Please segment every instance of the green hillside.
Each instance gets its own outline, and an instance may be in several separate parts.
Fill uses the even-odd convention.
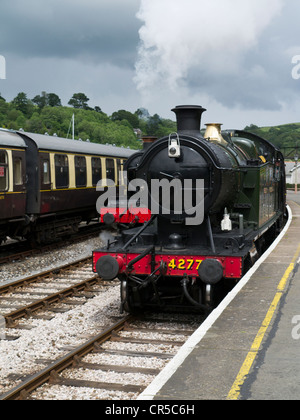
[[[56,94],[43,92],[30,100],[25,93],[21,92],[11,102],[7,102],[0,94],[0,127],[17,130],[23,129],[25,131],[59,136],[64,137],[71,136],[70,124],[73,114],[75,114],[75,138],[103,144],[108,143],[137,149],[141,147],[140,135],[152,135],[160,138],[176,130],[176,122],[162,118],[156,114],[151,116],[146,109],[141,108],[133,113],[123,110],[116,111],[110,116],[104,113],[99,106],[92,108],[88,105],[89,98],[83,93],[75,93],[66,106],[62,106],[60,98]],[[300,122],[272,127],[259,127],[252,124],[244,130],[252,132],[268,140],[280,148],[300,146]]]
[[[156,113],[153,117],[144,109],[138,109],[134,114],[124,110],[115,111],[110,117],[104,113],[99,106],[91,109],[87,104],[89,99],[82,93],[74,94],[69,103],[70,107],[62,106],[59,97],[55,94],[48,94],[44,92],[31,100],[27,98],[26,94],[22,92],[9,103],[0,95],[0,127],[9,129],[18,130],[23,129],[24,131],[44,134],[55,135],[66,138],[69,132],[69,139],[72,135],[71,124],[72,115],[75,114],[75,139],[80,139],[103,144],[107,143],[137,149],[141,147],[141,143],[140,138],[141,134],[146,135],[152,135],[160,137],[168,134],[176,130],[176,123],[170,120],[161,119]]]
[[[271,127],[258,127],[255,125],[246,126],[245,130],[249,131],[262,137],[268,140],[281,149],[295,147],[300,146],[300,123],[293,123]]]

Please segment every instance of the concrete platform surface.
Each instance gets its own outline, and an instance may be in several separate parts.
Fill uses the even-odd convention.
[[[300,229],[300,205],[291,200],[289,203],[293,217],[282,239],[269,255],[265,257],[264,261],[252,269],[248,278],[242,279],[235,291],[231,293],[217,310],[213,312],[175,358],[141,396],[140,399],[169,400],[224,400],[228,399],[257,400],[283,399],[291,400],[300,398]]]

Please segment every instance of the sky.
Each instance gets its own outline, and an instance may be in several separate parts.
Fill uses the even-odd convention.
[[[65,106],[74,93],[83,92],[90,98],[89,107],[99,106],[108,116],[121,108],[133,112],[142,107],[148,109],[151,115],[157,113],[163,118],[176,119],[171,109],[178,105],[200,105],[207,109],[201,124],[212,122],[223,123],[224,128],[243,128],[247,125],[269,126],[300,121],[300,0],[158,0],[0,0],[0,93],[9,102],[20,92],[25,92],[30,99],[44,91],[57,94]]]

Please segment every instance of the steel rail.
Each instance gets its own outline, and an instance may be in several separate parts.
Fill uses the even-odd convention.
[[[110,339],[113,333],[122,330],[125,326],[127,322],[131,322],[135,317],[128,315],[104,331],[76,349],[54,362],[46,368],[32,376],[22,383],[11,390],[1,395],[0,396],[0,400],[21,400],[29,398],[29,393],[33,391],[50,380],[65,369],[77,363],[77,358],[81,358],[93,350],[95,345],[98,345]]]
[[[94,275],[94,276],[79,283],[73,285],[68,288],[59,291],[55,293],[49,295],[39,300],[33,302],[28,305],[9,313],[10,314],[3,315],[7,323],[8,327],[12,327],[15,321],[26,316],[31,316],[33,312],[37,311],[41,309],[48,309],[48,305],[53,304],[73,295],[78,292],[83,290],[89,286],[94,285],[100,281],[98,275]]]
[[[79,232],[75,233],[72,237],[64,241],[55,242],[41,245],[37,247],[28,247],[25,241],[13,244],[1,245],[0,248],[0,265],[13,261],[17,260],[21,260],[29,256],[36,256],[44,252],[48,252],[57,248],[58,247],[64,248],[64,247],[93,237],[103,230],[103,226],[100,224],[95,225],[80,227]],[[19,252],[11,253],[7,255],[2,255],[7,252],[5,248],[13,248],[15,247],[19,248],[26,247],[23,251],[20,248]]]
[[[73,262],[69,263],[47,270],[41,272],[28,277],[19,279],[15,281],[10,281],[6,283],[0,285],[0,295],[14,291],[13,288],[19,287],[23,285],[27,285],[38,281],[45,277],[49,276],[53,274],[58,274],[61,270],[65,270],[69,268],[75,267],[80,264],[92,262],[92,258],[93,257],[89,256]]]
[[[5,318],[8,327],[13,327],[15,321],[25,316],[29,316],[34,312],[40,309],[47,309],[49,305],[55,303],[73,295],[76,293],[81,291],[90,286],[97,284],[100,280],[99,276],[93,274],[91,277],[87,278],[83,281],[73,284],[69,287],[62,290],[61,289],[54,293],[50,293],[45,292],[45,296],[38,300],[34,300],[30,303],[9,313],[1,315]],[[44,278],[48,278],[52,275],[60,274],[64,271],[68,271],[74,268],[80,268],[81,265],[88,263],[92,261],[92,257],[87,257],[80,260],[51,269],[35,275],[5,284],[0,286],[0,296],[9,293],[13,293],[15,288],[22,287],[26,287],[31,284],[40,281]],[[1,310],[1,302],[0,304],[0,312]],[[3,298],[5,301],[5,296]]]

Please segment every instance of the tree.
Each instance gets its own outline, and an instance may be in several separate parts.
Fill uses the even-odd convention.
[[[32,107],[33,109],[32,103],[27,97],[27,96],[24,92],[20,92],[13,100],[12,103],[16,109],[20,111],[24,114],[27,115],[30,113],[31,113]]]
[[[150,135],[157,135],[158,133],[159,127],[160,129],[161,120],[160,116],[157,114],[156,114],[152,116],[148,119],[147,128],[147,130]]]
[[[111,120],[114,121],[120,121],[127,120],[132,127],[133,128],[138,128],[139,126],[139,120],[137,116],[137,115],[131,113],[131,112],[124,110],[120,110],[118,111],[113,113],[111,117]]]
[[[32,100],[32,102],[38,106],[41,109],[47,105],[47,95],[45,91],[43,91],[41,95],[36,95]]]
[[[35,96],[32,100],[32,102],[36,104],[40,109],[44,108],[45,106],[56,107],[61,106],[61,101],[57,94],[51,93],[47,94],[44,90],[40,95]]]
[[[144,108],[140,108],[136,110],[135,113],[138,117],[138,118],[143,120],[146,121],[150,118],[150,115],[148,110]]]
[[[61,100],[58,95],[57,95],[54,93],[49,93],[47,96],[47,105],[51,107],[58,107],[62,106],[61,101]]]
[[[78,109],[85,109],[85,110],[89,109],[87,103],[89,100],[89,98],[83,93],[75,93],[68,103],[70,105]]]

